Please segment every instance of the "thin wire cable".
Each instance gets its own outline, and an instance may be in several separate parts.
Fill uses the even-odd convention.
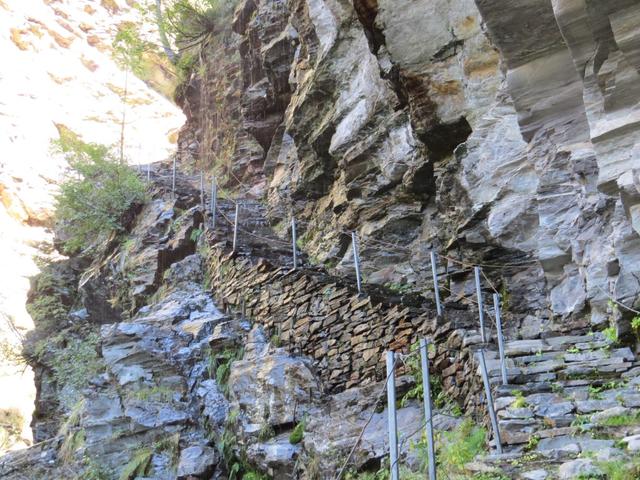
[[[600,290],[604,295],[608,297],[609,300],[629,311],[633,313],[638,314],[640,315],[640,311],[634,309],[623,304],[615,299],[609,294],[605,291],[599,286],[596,285],[596,288]]]
[[[391,376],[395,374],[396,364],[400,359],[406,359],[420,352],[411,352],[408,354],[397,353],[392,366],[391,372],[388,373],[383,386],[378,395],[377,399],[367,420],[361,430],[356,440],[342,466],[333,480],[340,480],[354,453],[356,448],[360,443],[368,426],[372,420],[376,413],[377,408],[386,391]]]
[[[463,295],[459,295],[454,298],[458,301],[466,302],[469,305],[473,305],[479,308],[479,303],[475,300],[473,298],[467,297]],[[493,326],[497,331],[497,324],[491,310],[489,308],[486,304],[483,304],[483,310],[487,315],[490,319],[493,324]],[[451,296],[455,295],[448,287],[444,286],[440,286],[440,288],[450,293]]]
[[[368,236],[361,240],[360,249],[368,248],[382,252],[387,252],[387,249],[395,250],[395,253],[406,253],[411,251],[410,247],[405,247]],[[247,230],[238,225],[238,230],[245,234],[266,242],[278,244],[283,247],[289,247],[290,243],[277,237],[273,238],[266,237]],[[489,266],[489,264],[476,264],[469,263],[435,252],[438,257],[449,260],[464,267],[485,266]],[[217,211],[230,226],[235,227],[235,224],[218,206]],[[238,201],[234,200],[226,189],[220,187],[220,191],[225,194],[226,199],[237,205]],[[496,321],[486,305],[482,307],[489,317],[495,328],[497,328]],[[481,270],[482,275],[488,283],[490,287],[495,293],[499,293],[487,275]],[[478,302],[464,296],[460,296],[457,300],[469,303],[470,302],[478,306]],[[192,176],[182,174],[190,180],[199,181],[199,173]],[[299,221],[298,224],[303,227],[311,225],[310,222]],[[338,230],[338,233],[348,236],[352,234],[344,230]],[[453,293],[447,286],[440,286],[446,291],[453,295]],[[448,272],[443,275],[444,278],[449,278],[454,274]],[[424,254],[420,252],[414,252],[414,255],[420,257]],[[499,267],[513,266],[517,264],[504,264]],[[635,312],[636,311],[623,305],[621,306]],[[377,245],[385,246],[385,249],[375,246]],[[409,262],[414,270],[418,270]],[[458,274],[461,272],[454,272]],[[529,264],[529,262],[523,264]]]
[[[269,243],[278,243],[284,246],[290,247],[290,243],[280,239],[276,238],[270,238],[262,236],[244,229],[238,226],[238,230],[241,232]],[[222,210],[218,209],[218,212],[222,217],[230,226],[235,227],[235,222],[229,219]]]
[[[491,281],[485,273],[483,269],[480,269],[480,272],[487,282],[491,288],[495,293],[500,294]]]

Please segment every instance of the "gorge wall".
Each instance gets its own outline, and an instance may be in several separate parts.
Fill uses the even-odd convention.
[[[35,411],[32,423],[35,446],[1,457],[0,476],[9,479],[220,479],[243,475],[242,479],[333,479],[344,465],[349,480],[386,470],[385,350],[398,352],[398,418],[404,473],[423,474],[418,443],[424,423],[416,355],[410,348],[424,335],[435,341],[429,351],[439,402],[434,423],[443,440],[465,420],[488,425],[477,353],[485,348],[500,430],[509,455],[467,462],[452,478],[578,479],[595,454],[640,468],[640,367],[629,322],[640,305],[640,7],[632,0],[239,0],[235,13],[202,43],[195,64],[174,95],[187,118],[177,141],[177,181],[173,192],[170,162],[154,164],[145,202],[126,211],[124,229],[72,258],[60,258],[51,247],[50,202],[63,162],[37,167],[60,121],[87,140],[108,142],[117,131],[118,89],[108,79],[122,73],[104,58],[106,37],[87,28],[88,17],[105,14],[106,30],[132,13],[130,2],[104,0],[87,10],[71,0],[34,3],[0,0],[0,8],[16,25],[1,37],[18,64],[24,54],[36,65],[41,52],[58,60],[72,58],[76,83],[50,65],[36,77],[8,78],[17,99],[41,99],[51,87],[68,99],[83,85],[81,100],[108,108],[91,114],[53,98],[38,123],[1,104],[0,121],[12,133],[6,145],[12,158],[28,152],[29,163],[4,162],[1,183],[2,214],[22,227],[7,244],[17,252],[23,229],[40,228],[31,246],[45,238],[48,265],[34,281],[28,300],[36,329],[23,311],[24,357],[35,370]],[[170,151],[169,127],[178,117],[166,101],[134,79],[137,119],[128,149],[144,142],[133,163],[160,159]],[[502,386],[494,336],[484,343],[478,331],[473,265],[482,265],[484,294],[502,293],[509,385]],[[201,191],[196,169],[214,173],[220,186],[215,228]],[[435,314],[430,250],[437,250],[445,315]],[[355,292],[350,232],[358,232],[365,291]],[[297,219],[301,260],[298,269],[290,269],[290,219]],[[231,250],[231,215],[238,200],[242,217],[237,249]],[[38,270],[30,257],[20,268],[20,310],[26,293],[26,276]],[[46,209],[31,205],[40,187],[46,193]],[[610,425],[598,422],[625,417],[629,424]]]
[[[604,327],[613,318],[620,333],[625,334],[632,311],[611,306],[611,299],[638,310],[640,244],[638,159],[639,8],[636,1],[534,0],[507,2],[460,0],[419,1],[249,0],[240,3],[224,45],[203,53],[203,67],[186,86],[180,100],[189,119],[181,134],[182,151],[213,167],[224,184],[251,196],[267,195],[271,220],[285,237],[291,216],[298,220],[303,249],[337,274],[351,271],[350,231],[357,230],[363,242],[361,258],[368,284],[405,284],[415,291],[426,291],[430,283],[429,248],[444,254],[451,298],[473,294],[471,264],[485,264],[485,273],[510,302],[510,310],[540,332]]]

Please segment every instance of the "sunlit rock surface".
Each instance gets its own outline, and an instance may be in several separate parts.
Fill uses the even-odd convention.
[[[48,2],[37,0],[3,0],[0,4],[0,50],[3,56],[0,71],[0,198],[0,247],[3,257],[3,274],[0,279],[0,345],[11,344],[19,350],[19,339],[33,326],[24,306],[29,285],[28,277],[39,271],[32,257],[46,255],[51,238],[48,227],[57,182],[65,169],[63,159],[50,153],[50,141],[58,138],[58,128],[68,127],[88,141],[114,145],[119,142],[123,110],[122,95],[125,75],[112,60],[110,50],[117,26],[124,21],[140,22],[140,13],[123,1],[112,2],[117,8],[108,10],[98,2]],[[166,99],[139,80],[129,74],[125,122],[125,153],[131,163],[145,163],[166,158],[174,149],[175,132],[183,121],[183,114]],[[23,414],[25,428],[15,448],[30,442],[29,424],[35,394],[31,369],[22,365],[14,365],[0,352],[0,391],[11,393],[0,395],[0,409],[17,408]]]
[[[287,2],[243,1],[234,21],[240,61],[221,73],[209,68],[221,59],[205,55],[204,86],[225,78],[239,99],[236,142],[251,154],[251,167],[234,157],[220,168],[234,170],[227,186],[258,193],[266,186],[272,219],[284,233],[289,216],[296,215],[303,248],[313,259],[346,274],[353,270],[349,232],[356,230],[362,239],[361,264],[368,282],[422,289],[430,283],[429,248],[436,248],[442,255],[439,268],[452,274],[450,299],[474,291],[468,264],[483,263],[494,287],[509,294],[514,314],[532,314],[553,330],[599,327],[613,317],[624,334],[632,311],[608,306],[610,298],[637,310],[640,287],[638,280],[640,198],[638,168],[639,54],[637,21],[640,9],[635,1],[533,0],[508,2],[489,0],[388,1],[294,0]],[[182,130],[184,142],[196,135],[212,137],[219,128],[213,123],[199,123]],[[212,95],[205,86],[190,93],[196,110],[210,104]],[[216,144],[203,157],[215,163]]]

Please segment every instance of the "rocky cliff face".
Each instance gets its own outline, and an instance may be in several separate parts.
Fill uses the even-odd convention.
[[[469,264],[482,264],[497,289],[509,294],[513,313],[538,317],[540,329],[568,330],[601,325],[614,315],[623,334],[631,311],[610,307],[609,299],[638,308],[638,176],[637,172],[638,46],[637,2],[533,1],[508,3],[488,1],[247,1],[238,6],[230,49],[238,55],[228,69],[213,68],[219,57],[204,57],[210,67],[199,81],[205,86],[224,81],[231,86],[224,104],[233,108],[239,125],[231,152],[210,141],[201,145],[200,155],[220,168],[228,184],[259,195],[266,189],[272,220],[284,230],[291,215],[299,221],[305,249],[316,261],[346,272],[351,263],[349,231],[356,230],[365,244],[361,255],[367,282],[381,284],[407,283],[417,290],[429,283],[428,249],[434,248],[451,259],[445,261],[452,297],[472,293]],[[184,132],[197,131],[202,138],[221,134],[216,122],[196,122]],[[204,114],[217,100],[207,88],[200,88],[199,103],[186,103]]]
[[[640,152],[640,8],[635,0],[353,0],[241,0],[224,34],[211,36],[199,52],[201,61],[175,95],[188,119],[179,136],[177,195],[170,194],[169,164],[162,164],[151,182],[149,203],[130,210],[127,239],[110,238],[92,258],[80,257],[56,262],[34,281],[29,302],[38,328],[27,339],[27,352],[38,386],[33,427],[38,445],[0,460],[2,478],[221,479],[333,479],[344,465],[351,476],[383,469],[387,454],[384,402],[384,351],[401,351],[398,384],[402,474],[419,471],[425,453],[414,447],[425,421],[418,401],[419,377],[411,347],[423,335],[435,341],[430,356],[438,393],[437,431],[453,430],[466,418],[488,426],[477,353],[484,348],[506,456],[492,456],[454,468],[452,478],[568,479],[589,476],[612,478],[612,464],[638,469],[640,364],[629,322],[640,307],[640,168],[636,157]],[[484,293],[502,293],[508,385],[502,386],[495,338],[483,342],[477,325],[473,265],[482,265]],[[222,188],[215,229],[199,197],[197,178],[184,172],[212,168]],[[360,295],[353,286],[351,231],[359,233],[365,288]],[[429,253],[437,250],[445,315],[435,314]],[[292,271],[288,230],[291,217],[297,220],[302,263]],[[233,197],[243,200],[238,247],[231,251]],[[443,433],[438,462],[446,469],[449,435]]]

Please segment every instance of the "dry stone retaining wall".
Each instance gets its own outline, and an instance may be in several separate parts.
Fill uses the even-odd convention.
[[[211,286],[221,305],[228,305],[240,309],[244,301],[248,318],[263,325],[271,335],[276,335],[283,346],[312,358],[327,390],[333,392],[375,381],[385,380],[384,352],[389,349],[406,353],[419,338],[425,336],[434,340],[437,349],[431,354],[433,369],[442,376],[445,392],[467,409],[481,413],[482,392],[469,346],[475,343],[468,329],[474,320],[471,312],[450,309],[443,318],[438,319],[434,307],[424,300],[424,305],[407,305],[408,301],[389,292],[386,298],[379,290],[359,296],[356,290],[341,279],[333,277],[318,269],[291,269],[274,266],[266,260],[230,253],[223,243],[211,247],[208,259],[208,269]]]

